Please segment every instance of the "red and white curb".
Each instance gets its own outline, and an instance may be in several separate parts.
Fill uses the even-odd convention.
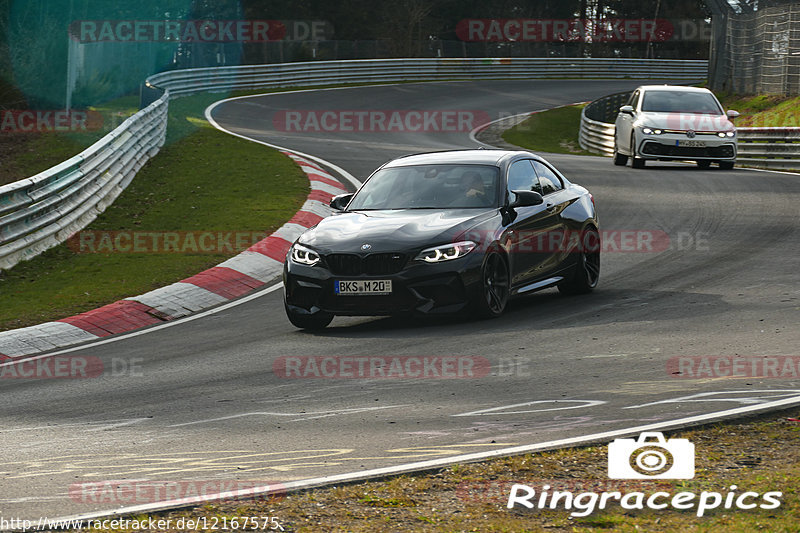
[[[272,234],[239,254],[205,271],[170,285],[136,296],[127,298],[90,311],[56,321],[8,331],[0,332],[0,361],[28,356],[150,326],[183,317],[238,298],[263,286],[281,274],[286,253],[294,240],[303,232],[334,212],[328,205],[333,196],[347,192],[340,182],[315,162],[288,151],[281,151],[299,165],[309,178],[311,190],[301,209],[286,223]]]

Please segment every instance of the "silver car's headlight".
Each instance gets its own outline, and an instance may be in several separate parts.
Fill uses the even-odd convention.
[[[297,263],[309,266],[316,265],[320,260],[319,254],[314,251],[299,244],[294,244],[290,251],[291,260]]]
[[[456,259],[466,255],[476,247],[476,243],[469,241],[464,241],[456,243],[438,246],[426,249],[419,253],[415,260],[430,263],[436,263]]]
[[[642,130],[643,133],[647,135],[659,135],[663,133],[663,130],[648,127],[644,127]]]
[[[717,135],[718,137],[723,138],[727,137],[730,138],[734,137],[736,135],[735,131],[727,131],[723,132],[718,132]]]

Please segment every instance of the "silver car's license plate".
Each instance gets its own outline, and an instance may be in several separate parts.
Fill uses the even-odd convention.
[[[692,140],[676,140],[676,146],[689,147],[705,147],[706,145],[704,141]]]
[[[350,281],[335,281],[334,288],[336,294],[341,295],[387,295],[392,293],[392,280],[352,280]]]

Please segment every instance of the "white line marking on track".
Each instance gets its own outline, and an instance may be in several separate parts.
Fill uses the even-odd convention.
[[[800,394],[800,390],[796,389],[780,390],[776,389],[774,390],[741,390],[721,391],[700,393],[692,395],[642,404],[633,406],[623,407],[623,409],[632,409],[662,404],[679,403],[686,403],[735,402],[746,405],[761,404],[771,398],[786,396],[795,396]],[[755,393],[767,393],[767,396],[724,397],[714,397],[720,395],[745,394],[751,395]]]
[[[293,417],[291,416],[301,417],[291,421],[298,421],[316,419],[334,416],[387,409],[402,407],[408,406],[404,404],[402,405],[394,405],[373,407],[344,409],[328,411],[291,413],[267,412],[251,412],[215,418],[201,420],[171,425],[167,427],[180,427],[227,420],[255,416],[270,416]]]
[[[608,403],[604,401],[594,400],[541,400],[503,406],[491,408],[453,415],[450,416],[459,417],[489,415],[521,414],[565,410],[591,407]],[[580,405],[567,406],[552,408],[515,411],[504,411],[507,409],[542,404],[552,404],[554,403],[576,403]]]
[[[205,495],[193,503],[200,504],[225,498],[237,498],[262,495],[274,492],[283,494],[287,492],[318,487],[335,483],[346,482],[442,467],[457,463],[475,462],[500,457],[579,445],[600,441],[609,441],[619,437],[634,435],[647,431],[665,430],[725,418],[800,404],[800,395],[755,406],[741,407],[713,413],[693,416],[665,422],[627,428],[565,439],[498,449],[486,452],[479,452],[368,470],[281,483],[279,487],[261,487],[228,493]],[[185,500],[152,503],[63,518],[58,520],[84,520],[117,515],[145,513],[180,507],[188,507]]]

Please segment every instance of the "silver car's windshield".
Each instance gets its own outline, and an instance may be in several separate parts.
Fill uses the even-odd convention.
[[[443,208],[485,208],[498,206],[498,191],[499,169],[493,166],[483,165],[419,165],[387,168],[378,171],[367,181],[350,202],[348,210],[369,210]]]
[[[649,112],[706,114],[719,115],[723,114],[723,112],[713,95],[703,92],[694,92],[649,90],[645,92],[642,104],[642,111]]]

